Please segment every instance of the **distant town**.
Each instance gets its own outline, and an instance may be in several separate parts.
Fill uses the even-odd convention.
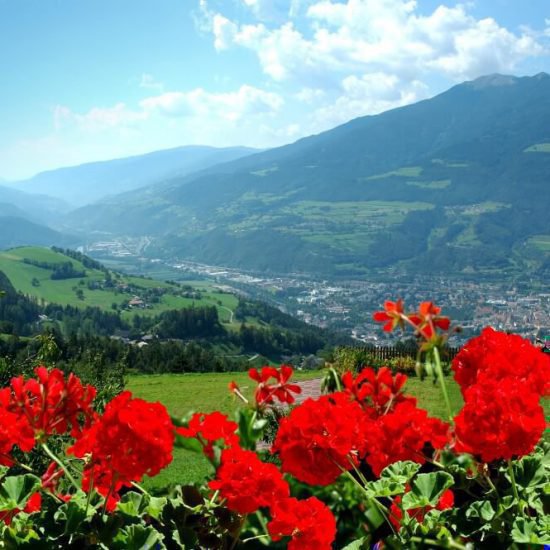
[[[400,335],[384,333],[372,319],[372,312],[380,308],[384,301],[402,298],[409,308],[415,308],[422,300],[433,300],[462,329],[452,335],[450,342],[457,345],[476,334],[486,326],[519,334],[533,341],[550,335],[550,285],[539,282],[524,281],[510,282],[465,280],[458,278],[392,276],[383,281],[353,280],[339,281],[317,280],[298,274],[268,275],[220,266],[216,266],[178,259],[169,260],[145,258],[141,255],[147,244],[147,238],[95,242],[81,249],[86,254],[129,271],[138,266],[142,274],[168,273],[173,280],[188,280],[194,278],[204,278],[214,281],[223,288],[272,303],[284,311],[310,324],[345,332],[360,342],[380,345],[394,342]]]

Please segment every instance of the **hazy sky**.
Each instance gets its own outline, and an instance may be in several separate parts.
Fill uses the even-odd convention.
[[[550,70],[550,0],[480,0],[460,3],[419,0],[0,0],[0,177],[18,179],[49,168],[130,155],[186,144],[275,146],[327,129],[358,116],[372,114],[437,94],[453,84],[493,72],[524,75]]]

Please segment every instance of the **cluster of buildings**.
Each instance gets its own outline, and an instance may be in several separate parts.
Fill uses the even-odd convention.
[[[418,276],[397,276],[374,280],[347,280],[329,281],[298,274],[280,275],[265,275],[226,267],[206,265],[196,262],[180,260],[169,262],[155,258],[148,261],[152,264],[163,264],[177,275],[209,278],[227,289],[275,304],[282,310],[295,316],[309,324],[344,331],[354,338],[365,343],[383,344],[395,341],[395,334],[385,334],[372,319],[372,313],[380,309],[385,300],[403,299],[408,307],[414,309],[420,302],[430,300],[443,308],[442,313],[448,315],[462,330],[452,335],[451,343],[458,345],[488,326],[516,333],[533,340],[550,336],[550,285],[541,281],[507,282],[491,280]],[[145,260],[140,257],[141,267]]]

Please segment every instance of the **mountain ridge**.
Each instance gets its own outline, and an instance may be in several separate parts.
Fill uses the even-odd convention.
[[[155,151],[140,155],[86,163],[49,170],[39,173],[30,178],[9,183],[9,187],[23,191],[46,194],[66,201],[74,206],[80,206],[97,201],[105,196],[130,191],[169,177],[188,174],[214,164],[243,157],[258,150],[245,147],[232,147],[220,148],[205,146],[191,145]]]
[[[521,270],[535,268],[537,257],[529,242],[534,235],[550,235],[547,217],[550,155],[544,153],[550,141],[550,78],[546,73],[530,77],[492,75],[454,86],[436,97],[376,115],[361,117],[326,132],[290,144],[219,165],[182,178],[174,178],[119,201],[115,196],[107,203],[77,210],[71,217],[88,230],[156,237],[151,255],[192,259],[209,263],[275,271],[291,269],[355,275],[400,265],[405,269],[421,269],[428,260],[445,271],[460,269]]]

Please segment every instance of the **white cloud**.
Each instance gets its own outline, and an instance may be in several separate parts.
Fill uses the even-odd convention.
[[[428,15],[420,14],[415,0],[349,0],[345,2],[322,0],[310,4],[302,18],[290,18],[281,24],[269,27],[263,22],[243,24],[229,19],[220,13],[211,16],[214,23],[217,17],[224,18],[211,26],[216,45],[245,47],[255,52],[264,73],[275,80],[296,82],[303,86],[311,86],[311,81],[323,78],[331,84],[346,74],[361,74],[369,72],[392,72],[400,78],[416,79],[420,76],[435,73],[457,80],[474,78],[488,72],[510,72],[525,58],[542,54],[545,50],[534,34],[527,32],[513,33],[489,18],[479,20],[469,13],[468,5],[460,4],[453,7],[440,6]],[[257,0],[246,0],[247,4],[255,10],[261,2]]]
[[[84,114],[75,113],[70,108],[60,105],[56,105],[53,110],[54,124],[55,129],[59,130],[68,126],[75,126],[82,130],[90,132],[99,132],[107,129],[131,127],[144,120],[149,115],[144,111],[133,111],[128,108],[125,103],[120,102],[111,107],[94,107]]]
[[[167,116],[177,117],[192,116],[200,116],[206,119],[214,117],[233,121],[237,121],[245,117],[259,115],[269,115],[278,111],[284,103],[282,97],[277,94],[246,85],[242,85],[237,91],[222,93],[212,93],[200,88],[187,92],[170,92],[144,99],[140,104],[145,112],[159,112]]]
[[[377,114],[387,110],[412,103],[427,97],[429,90],[425,84],[419,81],[404,82],[394,75],[382,73],[364,74],[360,77],[353,75],[344,78],[341,84],[342,91],[336,99],[323,105],[315,110],[311,118],[311,126],[317,131],[323,131],[360,116]]]

